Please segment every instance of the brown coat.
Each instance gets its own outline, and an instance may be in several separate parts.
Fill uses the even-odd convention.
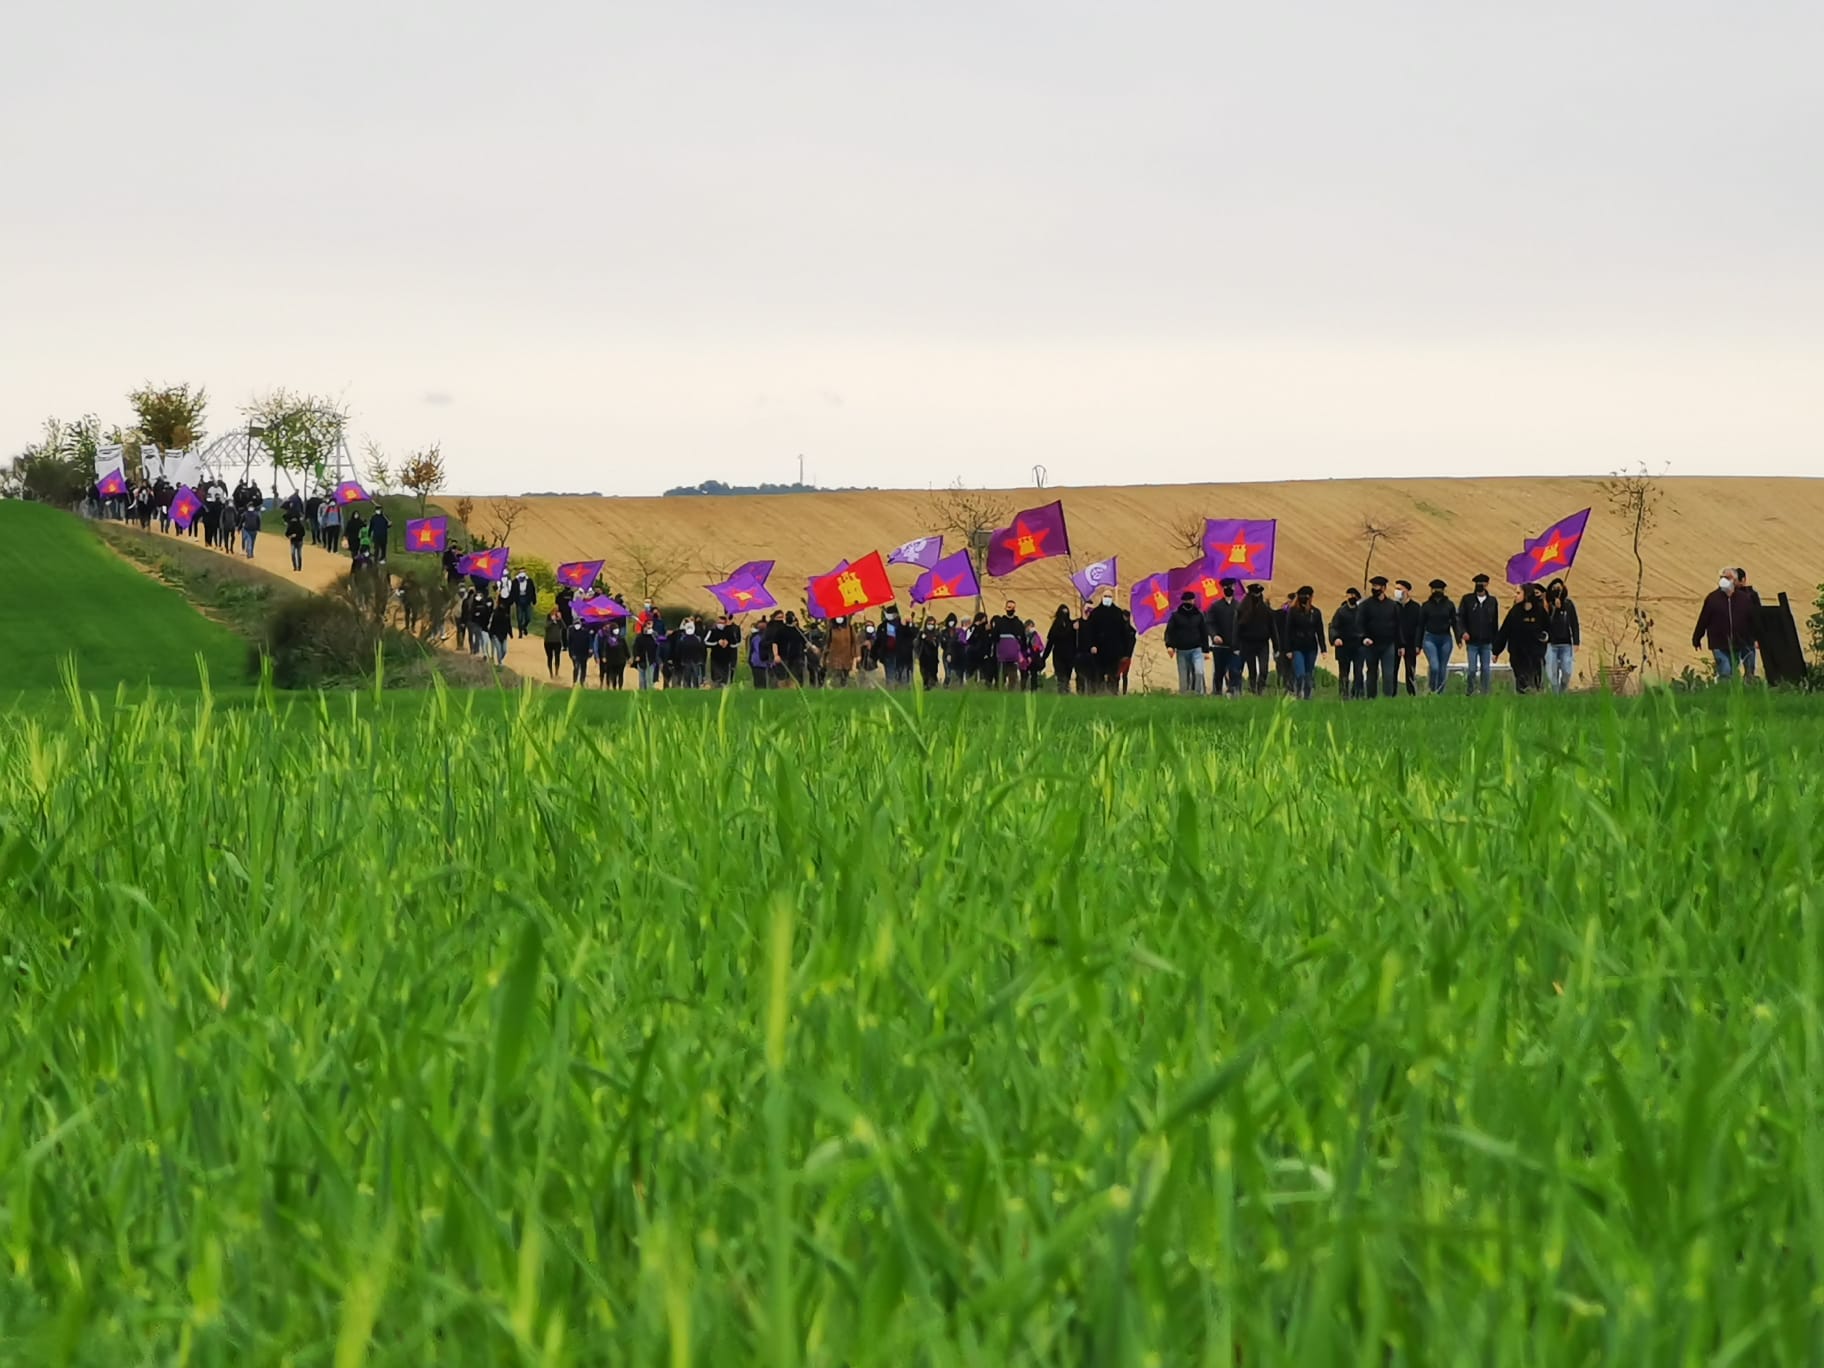
[[[851,624],[831,625],[825,650],[825,666],[827,670],[850,672],[856,668],[858,649],[855,629]]]

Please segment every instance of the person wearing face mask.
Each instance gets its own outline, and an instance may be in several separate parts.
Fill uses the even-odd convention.
[[[1271,671],[1270,664],[1274,627],[1274,613],[1266,600],[1263,585],[1250,584],[1236,611],[1237,652],[1245,669],[1249,691],[1256,695],[1264,694]]]
[[[1754,638],[1741,654],[1742,669],[1745,677],[1751,679],[1756,677],[1758,646],[1758,628],[1762,606],[1761,596],[1750,584],[1746,570],[1739,567],[1735,570],[1737,593],[1746,595],[1752,607],[1752,621],[1756,627]]]
[[[1345,700],[1365,697],[1364,661],[1361,649],[1361,634],[1360,618],[1361,596],[1359,589],[1350,587],[1329,622],[1329,634],[1336,657],[1340,697]]]
[[[567,628],[566,641],[567,648],[572,664],[572,687],[585,687],[588,673],[588,666],[595,649],[595,633],[587,623],[578,618]]]
[[[1291,664],[1293,679],[1292,693],[1297,698],[1308,701],[1313,695],[1313,675],[1317,658],[1322,654],[1326,625],[1321,612],[1313,603],[1314,589],[1307,584],[1296,589],[1291,606],[1284,613],[1282,647]]]
[[[756,689],[772,688],[770,635],[771,623],[763,617],[749,633],[747,658],[752,676],[753,684]],[[782,620],[783,612],[775,612],[772,620]]]
[[[934,618],[927,614],[916,638],[916,658],[922,687],[927,691],[937,688],[939,681],[939,667],[942,656],[943,634]]]
[[[1492,661],[1496,651],[1495,644],[1500,633],[1501,612],[1498,603],[1488,591],[1489,575],[1478,574],[1473,578],[1474,590],[1459,601],[1457,618],[1460,643],[1465,646],[1467,655],[1466,682],[1468,694],[1489,694],[1492,686]]]
[[[1416,666],[1423,642],[1423,615],[1421,606],[1414,597],[1411,582],[1401,579],[1394,582],[1393,596],[1399,611],[1397,637],[1398,664],[1407,696],[1416,696]]]
[[[573,603],[576,591],[570,585],[560,585],[557,589],[554,596],[555,609],[559,614],[566,627],[572,622],[574,614]]]
[[[874,633],[873,653],[877,662],[885,673],[885,682],[888,687],[897,687],[902,683],[898,662],[898,648],[899,640],[905,629],[899,618],[897,607],[889,603],[883,610],[881,620]]]
[[[621,691],[624,681],[624,673],[630,655],[620,623],[610,623],[598,635],[597,656],[603,688]]]
[[[1104,592],[1098,605],[1085,617],[1079,639],[1079,651],[1087,638],[1089,692],[1114,692],[1126,627],[1121,609],[1116,606],[1112,593]]]
[[[1376,575],[1370,581],[1370,594],[1357,611],[1362,638],[1361,651],[1365,669],[1367,696],[1371,699],[1381,696],[1394,697],[1397,693],[1397,645],[1399,626],[1399,605],[1387,597],[1387,577]]]
[[[1180,695],[1202,694],[1204,690],[1202,667],[1203,657],[1208,641],[1204,615],[1197,605],[1195,593],[1187,590],[1182,593],[1180,602],[1166,622],[1163,639],[1168,655],[1176,660]]]
[[[1519,600],[1509,611],[1500,628],[1494,647],[1496,654],[1505,652],[1508,656],[1517,694],[1537,692],[1542,688],[1544,665],[1549,634],[1549,623],[1541,587],[1534,582],[1521,586]]]
[[[857,665],[859,646],[855,627],[845,615],[831,619],[825,647],[825,663],[826,675],[832,687],[846,688]]]
[[[1077,646],[1077,625],[1073,620],[1070,608],[1065,604],[1060,604],[1050,625],[1048,641],[1058,693],[1068,693],[1076,660]]]
[[[705,643],[709,652],[710,675],[712,686],[718,688],[728,687],[732,683],[739,656],[739,648],[742,636],[740,628],[726,613],[718,615],[716,623],[705,636]]]
[[[667,686],[699,690],[703,685],[704,665],[707,653],[706,643],[698,633],[696,621],[686,618],[672,642],[673,677]]]
[[[1719,571],[1717,587],[1705,597],[1692,638],[1693,649],[1702,649],[1707,644],[1714,660],[1717,678],[1725,680],[1735,678],[1739,667],[1743,678],[1753,679],[1752,662],[1758,641],[1756,595],[1740,588],[1734,569],[1726,567]]]
[[[1420,636],[1428,667],[1429,690],[1432,695],[1442,695],[1446,688],[1450,658],[1453,653],[1458,624],[1457,606],[1446,596],[1447,584],[1443,579],[1434,579],[1429,583],[1430,595],[1420,607]]]
[[[1238,696],[1241,662],[1236,647],[1235,615],[1237,582],[1229,577],[1221,581],[1222,594],[1213,599],[1204,612],[1205,631],[1209,642],[1209,690],[1213,696]]]
[[[1548,622],[1547,665],[1547,682],[1554,693],[1562,694],[1568,691],[1574,667],[1575,650],[1580,644],[1580,625],[1576,606],[1563,579],[1555,578],[1546,586],[1545,601]]]
[[[1025,626],[1012,599],[1004,604],[1004,611],[989,623],[989,634],[993,643],[993,656],[996,667],[994,682],[999,688],[1017,688],[1020,682],[1020,666],[1026,647]]]

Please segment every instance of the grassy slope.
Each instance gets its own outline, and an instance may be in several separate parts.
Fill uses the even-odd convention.
[[[197,683],[199,653],[216,681],[238,679],[246,669],[246,646],[230,631],[206,618],[179,595],[114,557],[73,515],[36,504],[0,500],[0,638],[8,642],[5,688],[40,688],[58,683],[64,658],[74,655],[82,684],[95,689],[120,683],[186,686]]]
[[[373,1361],[461,1363],[530,1360],[557,1338],[575,1363],[780,1362],[978,1364],[1380,1362],[1433,1352],[1485,1363],[1807,1362],[1816,1353],[1824,1132],[1816,1105],[1820,955],[1814,846],[1824,795],[1809,766],[1824,720],[1812,700],[1751,695],[1438,703],[1421,735],[1412,710],[943,697],[676,696],[565,699],[536,693],[283,701],[216,712],[206,728],[168,704],[85,729],[0,715],[0,905],[10,906],[0,1094],[31,1100],[0,1133],[14,1277],[0,1283],[0,1359],[89,1361],[318,1362],[375,1336]]]

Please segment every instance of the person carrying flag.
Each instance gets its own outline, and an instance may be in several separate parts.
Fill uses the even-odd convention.
[[[1495,640],[1495,653],[1508,653],[1516,694],[1539,692],[1543,683],[1543,671],[1549,638],[1549,622],[1542,589],[1536,582],[1521,586],[1520,599],[1509,611]]]
[[[594,652],[593,630],[580,617],[570,624],[566,634],[566,647],[572,663],[572,687],[586,687],[589,662]],[[503,606],[510,606],[504,594],[501,601]]]
[[[1176,659],[1180,695],[1203,694],[1203,655],[1209,644],[1209,640],[1203,612],[1197,607],[1197,593],[1187,590],[1181,593],[1181,600],[1166,623],[1163,639],[1168,655]]]
[[[1576,647],[1580,646],[1580,625],[1576,606],[1562,578],[1555,578],[1546,585],[1545,602],[1547,617],[1547,682],[1553,693],[1562,694],[1568,691],[1573,673]]]
[[[826,675],[834,687],[846,688],[856,667],[859,648],[856,629],[846,616],[838,616],[831,619],[825,647],[825,663]]]
[[[1274,613],[1264,597],[1264,585],[1249,584],[1236,613],[1237,648],[1247,679],[1248,688],[1255,696],[1264,694],[1269,676],[1274,628]]]
[[[1501,618],[1499,604],[1488,591],[1489,575],[1478,574],[1473,578],[1474,590],[1459,602],[1457,616],[1459,637],[1467,652],[1466,683],[1468,694],[1490,694],[1492,685],[1492,662],[1500,629]]]
[[[1220,580],[1221,594],[1212,600],[1204,613],[1206,633],[1209,641],[1209,690],[1215,696],[1239,696],[1242,665],[1238,649],[1235,621],[1239,583],[1232,576]]]

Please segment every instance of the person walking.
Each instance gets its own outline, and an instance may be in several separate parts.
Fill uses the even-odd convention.
[[[996,668],[993,682],[999,688],[1017,688],[1020,681],[1020,662],[1025,649],[1025,624],[1018,615],[1015,601],[1006,600],[1002,614],[994,618],[988,626],[993,645]]]
[[[1416,666],[1423,642],[1423,615],[1421,606],[1414,596],[1411,582],[1401,579],[1395,581],[1393,596],[1399,612],[1397,635],[1398,668],[1403,675],[1404,690],[1407,696],[1416,696]]]
[[[390,531],[390,523],[383,506],[377,505],[368,526],[369,542],[375,564],[385,564],[387,560],[388,543]]]
[[[739,649],[742,637],[741,629],[727,613],[721,613],[705,637],[708,650],[711,686],[725,689],[732,684],[739,659]]]
[[[934,617],[927,615],[918,634],[916,660],[922,687],[928,691],[938,688],[940,661],[942,657],[943,634]]]
[[[850,619],[845,616],[831,618],[825,646],[825,663],[826,677],[832,687],[847,688],[858,663],[859,642],[856,629]]]
[[[321,518],[324,501],[320,494],[312,494],[305,502],[305,516],[312,544],[321,547],[322,543],[322,529]]]
[[[1460,643],[1466,648],[1466,690],[1469,695],[1490,693],[1492,686],[1492,663],[1500,630],[1501,615],[1498,603],[1488,591],[1489,575],[1479,574],[1473,578],[1474,590],[1459,601],[1457,618]]]
[[[1457,606],[1447,596],[1447,581],[1435,579],[1429,583],[1430,595],[1419,607],[1421,644],[1427,661],[1429,690],[1432,695],[1442,695],[1446,688],[1449,664],[1453,652],[1458,626]]]
[[[1179,691],[1181,695],[1200,695],[1204,692],[1203,659],[1209,640],[1203,612],[1198,608],[1196,593],[1186,590],[1181,595],[1181,600],[1168,619],[1164,633],[1164,645],[1177,664]]]
[[[259,509],[254,506],[248,506],[240,515],[241,538],[244,557],[250,560],[254,558],[255,545],[262,521]]]
[[[1089,655],[1088,692],[1114,692],[1125,626],[1122,610],[1117,607],[1112,593],[1105,591],[1099,602],[1086,617],[1079,640],[1080,651],[1086,635]]]
[[[1399,606],[1387,596],[1388,580],[1376,574],[1370,581],[1369,597],[1361,604],[1358,614],[1361,631],[1361,650],[1364,663],[1368,698],[1373,699],[1383,695],[1393,697],[1397,695],[1397,658],[1399,623]]]
[[[603,687],[610,690],[623,690],[624,674],[630,656],[621,622],[610,622],[598,635],[597,655]]]
[[[1221,580],[1221,593],[1204,612],[1206,633],[1209,643],[1209,690],[1215,696],[1239,696],[1242,665],[1236,633],[1236,600],[1238,584],[1232,577]]]
[[[1693,649],[1708,647],[1714,660],[1717,677],[1725,681],[1739,675],[1748,681],[1754,678],[1755,655],[1758,642],[1758,594],[1751,589],[1743,590],[1734,569],[1725,567],[1719,571],[1717,585],[1704,599],[1692,638]]]
[[[1547,617],[1547,682],[1554,693],[1562,694],[1568,691],[1574,669],[1575,651],[1580,645],[1580,624],[1576,605],[1569,595],[1563,578],[1555,578],[1546,586],[1545,601]]]
[[[344,521],[343,540],[345,546],[352,556],[356,550],[362,546],[362,534],[367,524],[358,510],[349,514]]]
[[[544,645],[548,674],[551,679],[556,680],[559,665],[565,648],[566,632],[561,616],[554,610],[547,617],[544,629]]]
[[[488,636],[495,664],[504,664],[511,632],[511,604],[504,592],[497,592],[489,614],[488,627]]]
[[[1538,692],[1542,687],[1548,637],[1548,619],[1541,585],[1529,583],[1521,587],[1519,600],[1510,609],[1500,628],[1494,646],[1495,654],[1507,653],[1517,695]]]
[[[702,689],[704,681],[704,665],[707,655],[706,645],[697,632],[695,620],[685,618],[673,646],[674,679],[668,687],[680,687],[688,689]]]
[[[320,528],[321,544],[329,554],[335,555],[340,553],[342,525],[340,506],[332,499],[324,503],[320,515]]]
[[[518,633],[522,639],[527,635],[538,594],[538,586],[523,567],[516,571],[511,584],[511,595]]]
[[[1078,630],[1067,604],[1059,604],[1047,632],[1047,642],[1058,693],[1068,693],[1076,662]]]
[[[1237,646],[1245,672],[1249,691],[1256,695],[1264,694],[1271,671],[1271,657],[1274,627],[1274,612],[1265,599],[1263,584],[1249,584],[1236,611]]]
[[[301,572],[303,567],[302,547],[306,533],[305,520],[295,510],[287,513],[285,527],[290,552],[291,562],[294,572]]]
[[[589,625],[579,618],[573,621],[566,633],[565,642],[572,666],[572,688],[586,687],[589,663],[594,653],[594,633]]]
[[[648,691],[653,689],[659,673],[659,644],[654,628],[656,619],[651,614],[645,614],[639,619],[632,647],[632,659],[640,691]]]
[[[1322,612],[1313,604],[1314,590],[1312,586],[1302,585],[1295,592],[1292,604],[1284,613],[1281,652],[1290,662],[1293,681],[1292,694],[1303,701],[1313,698],[1314,673],[1317,657],[1322,654],[1326,627]]]
[[[1329,625],[1329,634],[1336,657],[1340,697],[1345,700],[1362,698],[1365,694],[1364,661],[1361,649],[1360,590],[1351,587],[1332,616]]]

